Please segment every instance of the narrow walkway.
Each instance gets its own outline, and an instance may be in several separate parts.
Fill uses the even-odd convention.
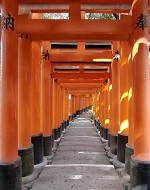
[[[88,112],[79,117],[75,119],[66,133],[62,138],[58,148],[56,152],[51,165],[47,165],[44,169],[39,177],[33,185],[32,190],[124,190],[121,181],[118,176],[113,166],[109,162],[105,152],[103,146],[97,133],[90,120],[91,114],[92,113]]]

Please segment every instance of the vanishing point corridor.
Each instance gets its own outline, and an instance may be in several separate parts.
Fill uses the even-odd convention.
[[[122,183],[117,174],[115,170],[113,165],[111,165],[104,149],[106,143],[102,143],[98,134],[96,130],[91,121],[91,113],[90,111],[78,117],[74,119],[74,120],[67,129],[66,133],[62,137],[60,142],[55,153],[51,164],[45,166],[42,172],[37,180],[35,180],[31,189],[34,190],[124,190]]]

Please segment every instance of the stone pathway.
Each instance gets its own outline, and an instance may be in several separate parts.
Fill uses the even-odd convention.
[[[121,180],[118,176],[115,170],[113,165],[110,164],[105,152],[103,145],[97,133],[90,120],[91,116],[91,112],[88,112],[77,118],[76,118],[62,138],[58,148],[51,164],[46,166],[43,170],[39,177],[32,186],[32,190],[124,190]]]

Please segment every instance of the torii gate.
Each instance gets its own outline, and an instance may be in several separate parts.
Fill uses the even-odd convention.
[[[83,99],[85,93],[91,102],[90,96],[93,95],[94,99],[93,106],[96,122],[101,122],[103,126],[104,138],[106,138],[109,126],[110,155],[117,155],[117,160],[122,163],[126,161],[126,173],[131,168],[131,188],[146,184],[149,188],[150,159],[149,122],[150,124],[149,82],[148,47],[149,31],[149,27],[147,14],[149,1],[145,0],[120,0],[106,0],[106,2],[93,0],[92,4],[96,5],[99,3],[101,13],[104,6],[107,12],[124,12],[119,20],[89,20],[81,19],[81,5],[91,5],[91,1],[87,0],[75,1],[43,0],[1,0],[1,52],[1,77],[0,112],[0,177],[0,189],[21,189],[21,177],[30,175],[33,171],[34,164],[37,164],[43,161],[43,156],[49,156],[50,152],[42,142],[51,146],[52,130],[54,131],[54,138],[58,138],[62,129],[61,124],[66,125],[69,111],[67,106],[69,103],[68,94],[73,94],[75,108],[71,114],[76,111],[82,109],[77,102]],[[24,6],[31,3],[40,4],[67,4],[65,11],[69,13],[69,20],[41,20],[40,15],[41,11],[34,10],[32,16],[31,20],[28,15],[18,15],[19,5]],[[50,42],[59,42],[78,42],[78,53],[56,53],[50,50]],[[102,41],[112,42],[112,51],[105,50],[99,53],[93,52],[88,55],[87,51],[82,51],[85,47],[85,42],[100,42]],[[118,50],[121,56],[120,60],[112,59],[111,70],[105,71],[96,71],[91,69],[94,67],[93,58],[100,58],[98,65],[110,68],[109,63],[104,59],[111,59]],[[62,66],[62,60],[65,61],[64,66],[78,66],[77,73],[71,69],[72,75],[66,71],[61,71],[55,67]],[[41,62],[41,45],[43,50],[50,52],[50,60],[44,59]],[[110,5],[120,4],[126,4],[126,9],[118,11],[114,8],[110,10]],[[21,159],[29,163],[27,170],[21,167]],[[125,160],[125,155],[122,156],[122,148],[124,153],[125,148],[128,155],[128,160]],[[60,104],[63,108],[59,113],[58,109]],[[86,66],[90,66],[90,71],[86,71]],[[33,149],[31,142],[34,146],[34,161],[33,158]],[[47,121],[49,127],[45,126],[45,121]],[[47,90],[47,86],[50,86],[51,91]],[[21,158],[18,157],[18,148]],[[72,65],[73,60],[77,63]],[[107,78],[109,83],[105,84]],[[84,86],[88,83],[88,88]],[[37,147],[36,142],[40,143]],[[108,127],[108,118],[110,121]],[[52,64],[48,65],[51,60]],[[67,63],[70,58],[69,65]],[[131,166],[130,165],[129,160],[131,160]]]

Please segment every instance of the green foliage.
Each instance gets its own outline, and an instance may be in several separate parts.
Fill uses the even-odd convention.
[[[112,20],[116,19],[114,15],[111,13],[86,13],[85,15],[85,19],[112,19]],[[42,18],[45,19],[69,19],[69,14],[67,13],[43,13]]]
[[[67,13],[43,13],[42,16],[43,19],[69,19],[69,14]]]
[[[111,13],[87,13],[86,15],[86,19],[110,19],[114,20],[115,18],[113,14]]]

